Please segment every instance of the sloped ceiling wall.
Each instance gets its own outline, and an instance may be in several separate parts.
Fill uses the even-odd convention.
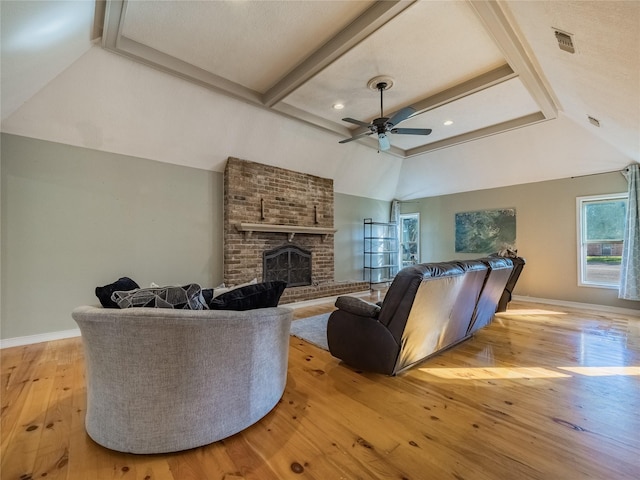
[[[581,126],[561,113],[557,119],[470,142],[419,157],[404,159],[395,197],[401,200],[440,195],[578,176],[583,172],[605,172],[623,168],[630,163],[630,159],[608,143],[589,133]]]
[[[633,1],[520,1],[508,2],[505,8],[513,17],[511,24],[518,25],[525,45],[529,46],[529,56],[537,60],[539,70],[543,72],[557,97],[560,109],[578,124],[588,127],[588,115],[600,120],[600,128],[588,128],[589,133],[598,136],[635,161],[640,161],[640,2]],[[553,35],[552,27],[563,30],[571,35],[576,50],[576,54],[569,54],[559,49]]]
[[[91,48],[95,7],[94,2],[30,2],[0,1],[1,40],[1,117],[3,121],[21,106],[23,102],[30,98],[71,64]]]
[[[88,21],[79,21],[86,30],[65,27],[78,34],[62,35],[63,30],[44,32],[37,42],[29,22],[47,2],[2,2],[2,131],[20,135],[222,172],[226,157],[233,156],[334,179],[336,192],[384,200],[396,197],[406,199],[531,182],[621,169],[631,162],[640,160],[640,111],[637,58],[628,58],[623,66],[602,74],[603,65],[594,74],[573,57],[574,66],[560,55],[535,34],[535,23],[547,24],[557,18],[555,6],[534,7],[548,2],[509,2],[510,12],[518,21],[530,53],[562,107],[558,119],[405,159],[379,153],[356,142],[340,146],[336,135],[222,95],[106,51],[89,42]],[[5,40],[21,26],[30,33],[33,43],[20,45]],[[613,2],[625,5],[622,11],[632,22],[638,18],[637,2]],[[585,122],[586,110],[604,121],[600,130]],[[631,41],[631,51],[639,52],[637,27],[631,38],[614,41]],[[616,18],[601,19],[604,24]],[[550,2],[568,4],[585,2]]]
[[[397,158],[376,152],[361,145],[345,148],[337,143],[338,137],[301,123],[230,98],[108,52],[96,45],[23,105],[2,124],[5,132],[100,150],[222,172],[227,158],[231,156],[334,179],[334,185],[337,192],[379,199],[391,199],[394,195],[401,164]]]

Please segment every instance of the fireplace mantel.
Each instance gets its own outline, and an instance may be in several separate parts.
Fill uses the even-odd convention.
[[[338,229],[320,227],[274,224],[258,223],[240,223],[236,225],[237,230],[244,232],[249,239],[254,232],[283,233],[288,234],[288,241],[291,242],[296,234],[301,234],[322,235],[325,240],[329,234],[334,234]]]

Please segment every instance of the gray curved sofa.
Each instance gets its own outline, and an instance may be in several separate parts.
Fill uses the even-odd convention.
[[[268,413],[279,401],[284,391],[287,373],[291,310],[279,307],[243,311],[181,310],[149,308],[107,309],[100,307],[85,306],[74,309],[72,316],[79,326],[83,340],[87,373],[87,410],[85,424],[87,433],[97,443],[113,450],[142,454],[174,452],[205,445],[230,436],[252,425]]]

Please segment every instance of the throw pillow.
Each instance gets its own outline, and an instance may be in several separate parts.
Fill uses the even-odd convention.
[[[251,281],[233,286],[227,287],[224,282],[219,286],[214,288],[212,294],[212,299],[230,291],[250,285],[258,284],[257,278],[251,279]]]
[[[223,283],[213,288],[202,289],[202,293],[204,298],[207,305],[211,302],[212,299],[234,289],[242,287],[248,285],[257,283],[257,278],[255,278],[249,282],[230,287],[226,287],[225,283]]]
[[[381,308],[380,306],[363,300],[357,297],[345,296],[339,296],[336,300],[335,305],[338,309],[357,315],[367,317],[377,318]]]
[[[202,293],[204,300],[204,301],[207,306],[211,301],[213,299],[213,295],[214,289],[212,288],[208,288],[206,289],[202,289]]]
[[[203,297],[201,287],[197,284],[191,284],[183,286],[170,286],[155,288],[138,289],[131,291],[117,291],[113,293],[112,298],[119,308],[144,307],[200,310],[208,308]]]
[[[241,311],[261,308],[276,307],[283,292],[286,287],[287,283],[283,281],[271,281],[248,285],[234,289],[212,299],[209,305],[209,309],[222,310],[234,310]]]
[[[138,289],[139,285],[134,281],[128,277],[121,277],[115,282],[111,284],[103,286],[99,286],[95,288],[95,293],[103,307],[108,308],[118,308],[118,305],[110,298],[115,291],[128,291]]]

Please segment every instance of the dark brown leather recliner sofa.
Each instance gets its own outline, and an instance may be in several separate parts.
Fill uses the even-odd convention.
[[[331,354],[354,368],[390,375],[394,375],[433,355],[470,337],[474,332],[490,323],[513,270],[513,262],[511,258],[488,257],[476,260],[421,264],[405,268],[397,274],[389,289],[381,306],[369,303],[355,297],[339,297],[336,302],[338,309],[330,315],[327,328],[328,345]]]
[[[513,269],[502,295],[498,303],[498,306],[496,312],[506,312],[508,303],[512,300],[513,291],[526,262],[524,258],[515,256],[517,257],[510,257],[513,263]],[[497,255],[492,255],[493,257]]]

